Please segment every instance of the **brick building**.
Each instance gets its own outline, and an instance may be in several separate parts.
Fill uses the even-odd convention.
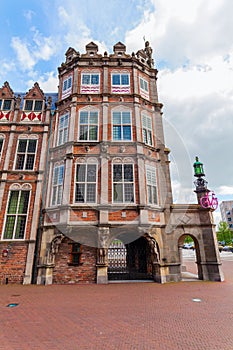
[[[46,157],[50,116],[51,102],[51,97],[46,102],[46,96],[36,82],[23,99],[19,95],[15,95],[6,81],[0,91],[0,205],[1,209],[0,218],[1,236],[0,247],[1,251],[0,262],[0,279],[1,283],[31,283],[32,279],[37,232],[39,226],[40,218],[41,199]]]
[[[106,283],[113,279],[152,279],[160,283],[182,280],[182,260],[181,248],[187,235],[191,236],[195,243],[197,260],[198,278],[208,280],[223,280],[211,209],[200,209],[199,204],[187,205],[173,205],[168,156],[169,150],[165,147],[162,117],[162,105],[158,100],[156,79],[157,71],[154,67],[151,49],[148,42],[137,53],[127,54],[125,45],[119,42],[113,48],[113,54],[99,54],[97,45],[91,41],[86,47],[86,52],[81,54],[72,48],[67,49],[65,62],[58,68],[59,76],[59,88],[55,114],[51,113],[51,101],[45,104],[43,93],[37,83],[25,98],[25,104],[29,97],[33,100],[39,94],[42,101],[41,119],[36,123],[24,124],[25,106],[20,112],[17,108],[12,115],[12,126],[9,119],[4,125],[6,129],[4,138],[11,130],[15,144],[13,153],[5,152],[15,165],[14,157],[19,153],[19,146],[15,140],[20,137],[14,130],[18,128],[26,140],[31,139],[37,140],[38,152],[34,152],[36,160],[34,170],[20,172],[4,160],[6,172],[2,171],[1,190],[3,194],[2,213],[3,228],[1,246],[7,250],[21,244],[24,255],[21,259],[21,280],[25,283],[32,283],[32,269],[38,284],[65,283]],[[24,222],[24,237],[15,237],[5,236],[7,220],[11,213],[10,192],[17,183],[19,193],[25,190],[29,199],[24,199],[28,217]],[[40,221],[39,202],[42,195],[42,179],[46,170],[43,186],[46,195],[42,204],[44,219]],[[14,266],[16,257],[10,262],[9,254],[2,258],[2,266]],[[14,215],[21,218],[21,208]],[[33,121],[38,119],[34,110]],[[25,119],[32,119],[30,112]],[[43,143],[43,152],[39,152]]]

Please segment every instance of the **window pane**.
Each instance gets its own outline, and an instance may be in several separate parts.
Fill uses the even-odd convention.
[[[13,237],[14,228],[16,216],[7,216],[7,218],[5,228],[4,235],[4,239],[12,239]]]
[[[112,85],[120,85],[120,75],[119,74],[116,74],[112,75]]]
[[[122,177],[122,166],[121,164],[117,165],[119,164],[114,164],[113,167],[113,180],[114,182],[118,182],[123,180]]]
[[[92,140],[97,140],[97,136],[98,138],[97,133],[98,127],[96,126],[92,127],[90,127],[89,137],[89,141],[90,140],[94,141]]]
[[[56,204],[61,204],[62,198],[62,185],[59,185],[57,188],[57,200]]]
[[[143,131],[143,142],[146,143],[147,143],[147,130],[145,129],[143,129],[142,133]]]
[[[91,78],[91,84],[96,85],[100,84],[99,83],[99,75],[92,75]]]
[[[152,204],[152,199],[151,186],[149,185],[147,185],[147,189],[148,199],[148,203]]]
[[[123,202],[123,185],[121,184],[114,184],[114,199],[113,197],[114,202]]]
[[[29,140],[28,145],[28,152],[33,153],[35,153],[36,149],[36,145],[37,141],[35,140]]]
[[[34,111],[42,111],[42,107],[43,101],[40,101],[36,100],[35,103]]]
[[[92,202],[93,204],[96,200],[96,184],[87,184],[87,202]]]
[[[4,110],[10,110],[11,108],[11,102],[13,101],[9,100],[4,100],[3,109]]]
[[[29,193],[31,192],[27,191],[22,191],[21,193],[19,205],[18,209],[18,213],[21,214],[25,214],[27,213],[29,198]]]
[[[78,164],[77,166],[76,181],[79,182],[85,182],[86,166],[85,164]]]
[[[32,111],[33,104],[33,100],[26,100],[25,103],[25,110],[28,111]]]
[[[90,124],[98,124],[98,112],[90,112]]]
[[[18,152],[26,152],[27,142],[27,140],[20,140],[18,144]]]
[[[156,204],[157,202],[157,191],[155,186],[153,186],[152,189],[153,203]]]
[[[63,182],[64,170],[64,166],[60,166],[59,169],[58,180],[58,184],[62,184]]]
[[[119,124],[120,126],[121,122],[121,113],[119,112],[113,112],[113,124]]]
[[[64,80],[63,85],[63,90],[64,92],[67,88],[67,80]]]
[[[88,112],[80,112],[80,124],[88,124]]]
[[[34,162],[35,156],[34,154],[28,154],[27,157],[25,168],[25,170],[33,170],[34,166]]]
[[[152,135],[151,131],[148,130],[148,134],[147,132],[148,136],[148,144],[151,145],[152,145]]]
[[[2,100],[0,100],[0,110],[2,107]]]
[[[131,140],[131,127],[129,126],[123,126],[123,140]]]
[[[87,182],[95,182],[96,180],[96,165],[87,165]]]
[[[1,137],[0,140],[0,155],[2,151],[3,142],[3,139]]]
[[[125,164],[124,167],[124,181],[129,182],[133,182],[133,166],[130,164]]]
[[[80,135],[79,140],[88,140],[88,126],[81,125],[80,128]]]
[[[24,237],[25,228],[26,224],[26,216],[18,216],[17,218],[17,222],[15,235],[15,239],[23,239]]]
[[[57,187],[55,187],[57,186],[53,187],[52,198],[52,205],[55,205],[56,204],[57,192]]]
[[[133,186],[133,184],[125,184],[124,188],[125,192],[124,190],[125,198],[125,202],[134,202]]]
[[[129,112],[122,112],[122,124],[131,124],[131,117]]]
[[[129,75],[127,74],[128,75],[125,74],[123,75],[121,75],[121,84],[124,85],[129,85]]]
[[[19,170],[23,170],[24,166],[24,162],[25,156],[24,154],[18,154],[17,156],[15,169]]]
[[[121,140],[121,126],[113,126],[113,140]]]
[[[89,75],[85,74],[83,75],[82,76],[82,84],[90,84],[90,75],[88,74]]]
[[[16,214],[17,210],[17,206],[19,194],[19,191],[12,191],[11,190],[10,195],[8,206],[8,210],[7,213],[12,214]]]
[[[72,83],[72,77],[69,77],[67,81],[67,89],[69,89],[71,87]]]
[[[75,200],[76,202],[80,202],[84,203],[84,198],[85,188],[85,184],[76,184],[76,189]]]

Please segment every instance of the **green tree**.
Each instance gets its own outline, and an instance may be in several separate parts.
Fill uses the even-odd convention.
[[[222,220],[219,224],[217,234],[218,241],[225,241],[225,244],[232,244],[233,233],[232,232],[229,228],[227,223],[223,221]]]

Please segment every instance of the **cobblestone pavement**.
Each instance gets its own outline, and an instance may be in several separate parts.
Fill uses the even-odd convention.
[[[119,349],[134,350],[146,350],[150,349],[163,350],[233,350],[233,259],[229,261],[223,259],[223,268],[226,280],[222,283],[201,281],[172,283],[162,285],[154,283],[132,283],[101,285],[78,285],[26,286],[6,285],[0,286],[0,349],[9,350],[22,350],[27,349],[46,350],[115,350]],[[11,303],[19,304],[14,307],[6,307]]]

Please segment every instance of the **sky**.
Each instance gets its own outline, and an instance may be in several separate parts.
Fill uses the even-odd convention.
[[[233,200],[233,25],[232,17],[233,9],[233,0],[76,0],[29,0],[0,0],[1,7],[0,16],[0,86],[7,80],[14,92],[28,91],[37,81],[44,92],[57,92],[58,81],[57,77],[58,73],[57,68],[65,59],[65,52],[70,46],[81,53],[85,53],[85,46],[93,40],[98,46],[101,54],[105,51],[111,54],[116,43],[120,41],[126,45],[126,52],[130,54],[144,48],[144,39],[148,40],[153,50],[153,56],[158,74],[158,90],[159,100],[163,105],[163,116],[166,145],[170,150],[171,172],[174,202],[179,203],[196,203],[194,189],[193,164],[197,155],[203,164],[209,189],[214,191],[219,200]],[[219,209],[214,214],[216,224],[221,220]]]

